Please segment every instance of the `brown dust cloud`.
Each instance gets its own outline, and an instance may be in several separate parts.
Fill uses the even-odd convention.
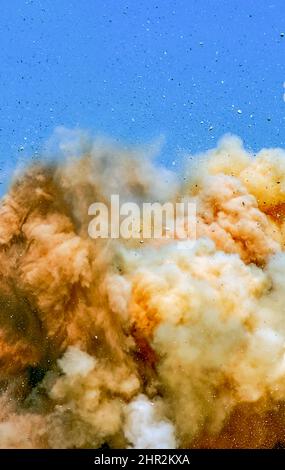
[[[99,448],[104,445],[114,448],[269,448],[285,446],[285,153],[282,149],[263,149],[254,155],[244,149],[242,142],[235,136],[225,136],[216,148],[192,158],[185,158],[185,168],[176,174],[158,165],[151,156],[82,136],[77,142],[64,143],[61,158],[47,157],[33,161],[17,172],[1,201],[0,220],[0,448]],[[191,201],[197,207],[197,238],[182,240],[176,236],[159,240],[91,239],[88,234],[88,208],[94,201],[109,204],[111,194],[119,194],[122,201],[144,202]]]

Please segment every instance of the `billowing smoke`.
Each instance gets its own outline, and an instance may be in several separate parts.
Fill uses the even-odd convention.
[[[185,172],[176,175],[156,165],[152,159],[138,151],[127,150],[80,136],[76,140],[72,135],[59,145],[63,155],[59,158],[44,158],[18,173],[2,202],[0,210],[0,379],[1,386],[0,446],[16,448],[85,448],[107,446],[119,448],[228,447],[285,447],[285,152],[280,149],[264,149],[255,156],[247,152],[238,138],[230,136],[223,139],[216,149],[186,161]],[[88,235],[88,207],[95,202],[109,204],[111,194],[119,194],[123,201],[143,202],[190,201],[197,206],[197,239],[180,240],[178,236],[161,240],[91,239]]]

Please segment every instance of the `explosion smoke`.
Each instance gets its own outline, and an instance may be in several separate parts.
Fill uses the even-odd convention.
[[[136,153],[85,140],[77,157],[73,145],[65,146],[65,158],[34,163],[16,177],[0,208],[0,303],[0,372],[1,388],[0,447],[22,447],[81,448],[102,446],[147,448],[188,447],[272,447],[285,444],[285,177],[285,152],[280,149],[265,149],[254,156],[245,151],[238,137],[225,137],[216,148],[197,158],[181,177],[156,166],[151,160]],[[91,240],[88,236],[88,207],[95,201],[107,203],[111,194],[119,194],[121,199],[142,203],[146,201],[189,200],[197,204],[197,240],[144,240]]]

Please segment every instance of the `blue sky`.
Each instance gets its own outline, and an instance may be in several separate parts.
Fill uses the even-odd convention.
[[[284,146],[285,101],[283,100],[285,75],[285,25],[285,0],[156,0],[133,1],[111,0],[12,0],[0,2],[0,108],[1,112],[0,133],[0,161],[2,182],[19,159],[38,151],[56,126],[81,127],[105,134],[124,142],[139,144],[164,136],[165,142],[160,159],[166,164],[185,151],[195,152],[212,147],[225,132],[232,132],[241,136],[248,147],[255,149],[265,146]]]

